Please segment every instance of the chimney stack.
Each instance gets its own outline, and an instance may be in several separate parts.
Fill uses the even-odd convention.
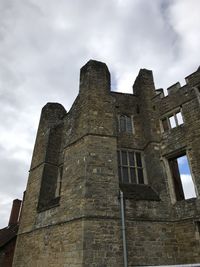
[[[11,212],[9,222],[10,223],[7,225],[11,226],[9,225],[14,225],[18,223],[19,221],[19,217],[21,209],[21,205],[22,201],[18,199],[14,199],[16,200],[13,200],[13,203]]]

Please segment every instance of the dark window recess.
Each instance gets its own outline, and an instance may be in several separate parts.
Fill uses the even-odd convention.
[[[200,221],[196,221],[197,229],[200,235]]]
[[[119,131],[122,132],[126,132],[131,133],[133,132],[132,119],[131,117],[125,115],[121,115],[119,119]]]
[[[49,133],[47,137],[47,144],[45,160],[43,171],[41,184],[39,196],[38,206],[38,210],[39,212],[50,208],[55,206],[59,204],[59,200],[61,183],[62,171],[62,167],[59,167],[59,161],[60,151],[62,132],[62,125],[58,125],[55,127],[53,127],[49,129]]]
[[[40,191],[38,207],[38,211],[42,211],[50,208],[58,204],[60,198],[56,197],[57,180],[58,174],[58,167],[50,164],[44,164],[43,174],[42,177],[42,181]]]
[[[169,131],[167,130],[172,129],[178,127],[178,126],[183,124],[184,123],[183,118],[181,111],[177,111],[179,112],[175,112],[166,117],[162,119],[162,127],[164,131]]]
[[[136,113],[139,114],[140,112],[140,108],[138,104],[136,107]]]
[[[139,152],[129,151],[121,150],[117,152],[118,158],[118,167],[119,179],[120,183],[124,183],[126,184],[130,183],[135,184],[144,184],[143,166],[142,163],[141,153]]]
[[[162,120],[162,124],[163,128],[164,131],[168,131],[169,129],[168,122],[167,118],[166,118]]]
[[[200,240],[200,221],[196,221],[195,223],[197,236],[197,239]]]
[[[169,164],[171,171],[172,176],[174,185],[174,190],[176,198],[177,201],[185,199],[196,198],[196,196],[194,184],[191,174],[188,161],[186,154],[182,154],[181,156],[170,159],[169,160]]]

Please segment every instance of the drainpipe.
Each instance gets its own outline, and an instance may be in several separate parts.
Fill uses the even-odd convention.
[[[123,246],[123,255],[124,263],[124,267],[128,267],[127,255],[127,251],[126,236],[125,220],[124,207],[124,198],[123,193],[120,189],[120,202],[121,216],[122,230]]]

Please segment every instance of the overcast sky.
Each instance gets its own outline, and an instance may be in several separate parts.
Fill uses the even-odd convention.
[[[112,77],[112,89],[124,92],[132,92],[131,87],[140,68],[153,69],[156,88],[166,88],[178,81],[184,83],[184,77],[195,71],[200,64],[199,50],[200,46],[200,0],[194,0],[58,0],[0,0],[0,103],[1,108],[0,119],[0,228],[7,225],[12,201],[15,198],[22,198],[26,185],[33,147],[41,109],[48,102],[59,102],[69,109],[78,92],[79,74],[80,68],[91,58],[105,62],[109,67]]]

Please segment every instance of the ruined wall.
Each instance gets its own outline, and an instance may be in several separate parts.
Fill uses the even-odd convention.
[[[68,114],[60,104],[54,103],[49,103],[43,108],[36,140],[21,220],[14,262],[14,267],[33,266],[71,266],[119,267],[123,266],[123,255],[119,191],[123,190],[125,203],[125,215],[127,234],[128,266],[189,263],[195,263],[200,262],[199,248],[199,238],[200,204],[199,200],[200,180],[200,168],[198,162],[200,158],[200,107],[199,92],[200,76],[198,71],[187,77],[187,84],[182,88],[177,84],[169,88],[169,95],[165,98],[161,90],[155,91],[152,72],[144,69],[140,71],[133,86],[134,94],[126,94],[110,92],[110,76],[107,66],[103,63],[95,61],[89,61],[81,70],[79,94]],[[197,198],[177,201],[168,161],[184,151],[188,154],[197,194]],[[184,123],[172,129],[163,130],[163,120],[180,109],[184,119]],[[123,182],[126,171],[129,182]]]

